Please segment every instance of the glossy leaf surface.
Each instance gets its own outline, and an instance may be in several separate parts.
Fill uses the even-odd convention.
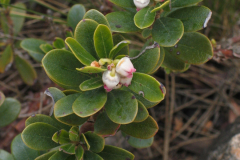
[[[61,150],[65,153],[70,154],[75,154],[75,144],[71,143],[67,144],[65,144],[60,147],[59,150]]]
[[[52,137],[52,139],[55,143],[62,144],[70,143],[71,142],[69,138],[69,133],[65,130],[62,129],[62,130],[56,132]]]
[[[115,46],[119,43],[125,40],[125,39],[122,35],[118,34],[114,34],[113,37],[113,42]],[[124,47],[114,56],[117,57],[119,55],[129,55],[129,46],[128,45]]]
[[[96,134],[91,132],[90,130],[89,132],[87,132],[84,134],[90,146],[90,150],[93,152],[97,153],[101,152],[104,148],[105,144],[105,142],[104,138]]]
[[[75,4],[77,5],[72,6],[70,10],[69,11],[67,19],[67,22],[70,27],[72,27],[73,31],[74,31],[78,23],[82,20],[84,15],[86,11],[86,10],[84,6],[80,4]]]
[[[135,122],[141,122],[147,119],[149,115],[148,111],[144,105],[139,101],[138,102],[138,112],[136,117],[134,121]]]
[[[99,88],[103,86],[103,82],[101,77],[95,77],[97,78],[93,78],[83,82],[82,84],[81,82],[80,88],[82,91],[86,91],[95,89]]]
[[[119,54],[120,51],[127,46],[128,46],[129,43],[130,45],[130,41],[126,40],[119,42],[118,44],[114,46],[110,52],[110,53],[109,57],[112,58]]]
[[[141,29],[143,29],[151,26],[153,23],[154,22],[156,13],[154,12],[155,13],[151,13],[151,10],[154,8],[152,7],[146,7],[137,12],[135,16],[134,17],[134,22],[137,27]]]
[[[77,115],[81,117],[87,117],[92,115],[96,113],[101,109],[102,109],[105,104],[107,100],[107,95],[106,91],[102,88],[98,88],[100,89],[90,90],[92,91],[87,91],[80,95],[73,104],[72,108],[74,113]]]
[[[9,153],[1,149],[0,150],[0,160],[15,160],[13,156]]]
[[[126,91],[118,90],[114,90],[108,93],[108,100],[105,105],[105,107],[108,117],[114,122],[120,124],[127,124],[133,122],[137,114],[138,108],[138,104],[136,99],[134,95]]]
[[[148,139],[154,136],[158,131],[158,125],[156,121],[150,116],[145,120],[146,121],[135,123],[136,122],[129,124],[125,125],[121,125],[120,129],[125,133],[133,137],[143,139]]]
[[[83,18],[84,19],[91,19],[95,21],[100,24],[103,24],[109,27],[110,27],[108,22],[106,18],[102,13],[97,10],[93,9],[92,9],[88,11],[87,11]]]
[[[108,69],[99,68],[99,67],[85,66],[87,67],[77,68],[77,71],[79,71],[83,73],[89,73],[87,74],[94,73],[100,73],[105,71]]]

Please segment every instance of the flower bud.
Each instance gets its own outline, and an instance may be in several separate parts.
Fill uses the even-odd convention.
[[[116,72],[114,76],[111,76],[111,71],[108,71],[108,70],[104,72],[102,78],[104,84],[104,88],[108,91],[106,92],[109,92],[113,89],[118,85],[120,80],[120,77]]]
[[[130,78],[126,77],[122,77],[121,76],[120,81],[121,84],[126,86],[127,87],[131,84],[132,78],[133,77]]]
[[[147,7],[150,2],[150,0],[134,0],[134,3],[137,8],[137,10],[139,10],[146,7],[146,5]]]
[[[125,57],[121,59],[118,63],[116,67],[116,72],[122,76],[120,77],[125,77],[132,78],[133,74],[133,72],[136,72],[136,70],[133,65],[129,58],[127,57]]]

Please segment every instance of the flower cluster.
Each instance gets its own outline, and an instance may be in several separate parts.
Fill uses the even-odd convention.
[[[105,88],[107,92],[109,92],[113,89],[117,89],[124,85],[128,87],[131,83],[131,81],[133,77],[133,72],[136,72],[136,70],[128,57],[125,57],[120,60],[115,61],[107,66],[108,70],[103,73],[102,79],[104,84],[104,88]],[[101,60],[100,63],[101,65]],[[113,63],[116,62],[118,63]]]
[[[147,7],[150,2],[150,0],[134,0],[134,3],[137,8],[137,11],[141,10],[143,8]]]

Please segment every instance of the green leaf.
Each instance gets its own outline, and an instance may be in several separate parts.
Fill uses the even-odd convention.
[[[171,6],[174,7],[184,7],[193,5],[198,3],[202,1],[203,0],[183,0],[185,1],[179,0],[172,0],[171,2]]]
[[[147,28],[143,30],[142,33],[143,38],[147,38],[152,35],[152,29],[148,28]]]
[[[22,44],[20,44],[23,49],[27,51],[28,51],[29,55],[33,57],[36,61],[41,62],[42,59],[45,54],[41,49],[40,47],[42,44],[46,44],[48,43],[42,40],[30,38],[26,38],[28,39],[24,39],[21,43]]]
[[[82,117],[87,117],[92,115],[96,113],[103,108],[107,100],[107,95],[106,91],[102,88],[98,88],[100,89],[90,90],[92,91],[87,91],[80,95],[73,104],[72,108],[74,113],[79,116]]]
[[[84,154],[84,158],[82,159],[87,160],[105,160],[97,154],[90,151],[85,151]]]
[[[15,160],[13,156],[9,153],[1,149],[0,150],[0,160]]]
[[[50,151],[40,156],[33,160],[47,160],[57,152],[55,149],[54,151]]]
[[[91,19],[95,21],[100,24],[103,24],[109,27],[110,27],[110,26],[105,16],[100,12],[94,9],[90,9],[92,10],[87,11],[83,18],[84,19]]]
[[[170,53],[173,52],[173,49],[171,48],[164,48],[165,53],[165,57],[163,62],[163,66],[164,66],[174,71],[180,71],[184,69],[185,67],[185,63],[181,60],[178,59]]]
[[[94,78],[87,80],[80,84],[80,88],[82,91],[86,91],[95,89],[99,88],[103,86],[103,82],[101,77],[98,77]]]
[[[114,34],[116,35],[113,35],[113,42],[115,46],[119,43],[125,40],[125,39],[122,35],[118,34]],[[126,46],[119,51],[115,56],[116,57],[119,55],[129,55],[129,45]]]
[[[138,112],[136,117],[134,121],[135,122],[141,122],[147,119],[149,115],[148,111],[144,105],[139,101],[138,102]]]
[[[167,48],[166,50],[171,50],[170,54],[176,58],[186,63],[191,64],[202,64],[206,62],[212,58],[213,56],[213,49],[210,40],[204,35],[200,33],[194,32],[192,33],[185,33],[183,37],[176,46],[171,48]]]
[[[135,13],[125,12],[113,12],[108,14],[107,13],[106,17],[110,25],[112,31],[115,32],[125,33],[132,32],[136,32],[140,30],[134,23],[133,18],[134,20]]]
[[[2,7],[3,5],[6,9],[10,3],[11,0],[0,0]]]
[[[133,59],[131,60],[134,66],[134,68],[138,71],[136,72],[147,73],[151,73],[151,72],[155,67],[157,64],[160,57],[160,48],[156,47],[156,48],[146,50],[145,53],[144,53],[139,57],[135,59]],[[133,51],[130,55],[130,57],[133,57],[138,55],[139,53],[139,51],[135,51],[134,54],[136,55],[133,55]]]
[[[90,146],[84,134],[82,133],[80,136],[80,140],[81,144],[83,144],[86,148],[88,151],[90,148]]]
[[[8,26],[8,21],[6,16],[4,12],[1,12],[1,18],[0,16],[1,20],[1,28],[3,31],[4,32],[2,33],[9,34],[9,26],[8,28],[9,24]],[[5,7],[7,7],[6,5]]]
[[[121,128],[121,131],[133,137],[143,139],[148,139],[154,136],[158,131],[158,125],[156,121],[150,116],[147,119],[141,122],[135,123],[136,122],[129,124],[125,125],[121,125],[120,130]]]
[[[53,49],[52,45],[48,44],[42,44],[41,43],[40,48],[44,53],[48,53],[49,51],[53,50]]]
[[[84,6],[80,4],[75,4],[77,5],[72,6],[70,10],[69,11],[67,18],[67,23],[71,28],[72,26],[73,31],[74,31],[78,23],[82,20],[84,15],[86,11],[86,10]]]
[[[70,89],[68,90],[64,90],[63,93],[67,95],[69,95],[77,93],[83,93],[80,91],[78,91]]]
[[[156,72],[161,66],[163,63],[165,56],[165,52],[163,47],[160,47],[160,57],[157,64],[153,70],[152,70],[150,74],[152,74]]]
[[[57,146],[59,145],[52,141],[52,137],[54,134],[54,133],[58,131],[58,129],[48,124],[40,122],[38,122],[28,126],[23,130],[22,134],[22,138],[25,144],[30,148],[31,148],[35,150],[47,150]]]
[[[93,73],[100,73],[105,71],[108,69],[105,69],[97,67],[90,66],[86,66],[81,68],[76,68],[76,70],[81,72],[84,73],[90,73],[88,74]]]
[[[63,117],[61,117],[57,118],[57,120],[65,124],[72,126],[77,126],[81,125],[88,120],[89,117],[85,118],[82,118],[74,114],[70,114],[70,115]]]
[[[56,37],[53,43],[53,46],[57,49],[64,49],[65,47],[65,43],[63,39],[58,37]]]
[[[113,3],[114,3],[114,4],[122,7],[126,7],[135,8],[135,6],[132,0],[108,0]]]
[[[73,126],[69,131],[69,137],[71,141],[75,141],[76,142],[80,141],[79,131],[79,127]]]
[[[13,61],[13,52],[11,47],[13,46],[9,45],[8,45],[3,52],[0,57],[0,73],[5,73],[3,72],[9,68],[8,66],[11,66]]]
[[[76,150],[75,152],[76,152],[75,156],[76,154],[76,159],[78,160],[82,160],[84,152],[84,150],[82,146],[80,145],[79,145]]]
[[[98,154],[105,160],[132,160],[134,159],[134,155],[128,151],[121,148],[116,147],[114,146],[106,145],[103,151]]]
[[[91,54],[94,58],[98,58],[97,54],[94,47],[94,41],[93,36],[94,38],[94,33],[98,25],[98,23],[96,21],[88,19],[84,19],[77,25],[74,36],[75,38],[86,51]]]
[[[99,114],[94,124],[94,133],[95,133],[104,137],[112,136],[116,134],[117,131],[120,126],[120,124],[117,124],[111,121],[109,117],[108,117],[106,112],[103,112]]]
[[[54,107],[54,114],[56,118],[63,117],[73,114],[72,106],[74,102],[81,94],[82,93],[77,93],[75,94],[69,95],[63,98],[62,98],[58,101],[57,102]]]
[[[20,134],[16,136],[13,140],[11,144],[11,149],[12,155],[13,155],[15,159],[20,160],[28,160],[32,159],[32,160],[39,156],[40,155],[39,151],[38,151],[31,149],[25,145],[26,144],[22,141],[21,134]],[[7,158],[6,160],[8,160]]]
[[[144,8],[137,12],[137,13],[134,17],[134,22],[137,27],[141,29],[143,29],[151,26],[153,23],[155,19],[156,13],[154,12],[155,13],[151,13],[151,9],[152,11],[153,7],[147,7],[145,8]]]
[[[0,127],[6,126],[7,125],[13,122],[18,116],[20,112],[21,108],[21,104],[16,99],[12,98],[6,98],[2,105],[0,107]]]
[[[70,154],[72,154],[70,155],[75,154],[75,144],[71,143],[67,144],[65,144],[60,147],[59,150],[64,152],[65,153]]]
[[[105,107],[108,117],[114,122],[120,124],[127,124],[133,122],[136,117],[138,110],[138,105],[137,101],[135,97],[132,93],[126,91],[118,90],[114,90],[108,93],[108,99],[105,105]]]
[[[37,78],[37,74],[35,70],[31,65],[29,62],[22,58],[16,55],[15,57],[15,61],[16,67],[20,75],[24,82],[28,85],[33,85],[35,81]]]
[[[131,84],[128,88],[137,94],[139,94],[145,98],[147,100],[151,102],[158,102],[158,103],[164,99],[165,93],[163,93],[161,85],[156,79],[146,74],[140,73],[133,73],[133,78]]]
[[[207,27],[207,24],[211,17],[212,13],[210,9],[206,7],[202,6],[191,6],[193,7],[188,7],[180,9],[177,10],[169,14],[168,16],[172,18],[180,19],[183,23],[184,27],[184,31],[187,32],[194,32],[202,29]]]
[[[61,130],[56,132],[52,137],[52,139],[55,143],[62,144],[70,143],[71,142],[69,138],[69,133],[63,129]]]
[[[79,85],[84,81],[90,78],[91,78],[91,76],[77,71],[76,68],[83,67],[83,66],[75,57],[71,52],[65,50],[61,50],[57,49],[59,50],[53,50],[51,51],[43,58],[42,63],[45,70],[50,79],[52,80],[60,86],[66,89],[72,89],[79,90]]]
[[[62,98],[66,96],[62,91],[57,88],[53,87],[48,88],[45,92],[45,94],[46,94],[51,97],[54,102],[55,103]]]
[[[144,148],[148,148],[149,147],[153,144],[154,138],[155,137],[152,137],[148,139],[141,139],[133,137],[130,136],[128,140],[128,142],[132,147],[136,148],[140,148],[140,149]]]
[[[93,152],[97,153],[101,152],[104,148],[105,144],[105,142],[104,138],[96,134],[91,132],[92,131],[89,131],[84,134],[90,146],[90,150]]]
[[[110,30],[106,25],[100,24],[96,29],[94,35],[94,43],[95,49],[99,58],[108,58],[111,50],[113,47],[113,45],[112,34]]]
[[[184,31],[183,23],[180,20],[172,18],[166,17],[161,17],[161,18],[156,20],[153,26],[152,32],[153,38],[153,40],[157,42],[160,46],[169,47],[173,46],[180,40],[183,35]]]
[[[166,1],[159,6],[153,9],[151,12],[152,13],[159,11],[162,9],[164,9],[164,8],[169,6],[170,1],[168,0]],[[171,4],[172,6],[172,1]]]
[[[24,14],[26,13],[26,9],[27,9],[25,5],[26,4],[21,3],[17,3],[12,6],[14,7],[11,7],[10,13],[11,21],[12,19],[13,31],[14,35],[17,35],[21,30],[24,24],[25,18],[26,17],[21,16],[17,16],[19,15],[15,13]]]
[[[61,123],[49,116],[44,115],[40,114],[36,114],[38,115],[34,115],[28,118],[25,122],[25,127],[30,126],[28,125],[33,124],[38,122],[42,122],[53,126],[60,130],[61,129],[69,130],[70,128],[70,127]]]
[[[61,151],[56,152],[53,156],[52,156],[47,160],[67,160],[70,155],[65,153]]]
[[[5,100],[5,96],[0,90],[0,108],[1,106]]]
[[[121,51],[124,47],[128,46],[129,43],[130,45],[130,41],[126,40],[119,42],[118,44],[114,46],[110,52],[109,57],[111,58],[116,57],[117,54],[118,56],[119,51]]]
[[[90,66],[93,61],[96,61],[96,59],[89,53],[74,39],[69,37],[69,39],[68,37],[65,41],[68,46],[71,50],[75,56],[81,63],[85,65],[89,65]]]

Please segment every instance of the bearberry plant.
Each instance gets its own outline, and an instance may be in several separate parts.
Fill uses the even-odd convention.
[[[99,160],[134,160],[134,155],[127,151],[113,146],[105,145],[105,138],[113,136],[119,131],[128,138],[129,144],[137,148],[145,148],[151,146],[154,136],[158,131],[158,124],[149,114],[147,109],[155,106],[163,100],[166,92],[165,87],[150,74],[156,72],[162,64],[167,71],[184,71],[192,64],[202,64],[212,57],[212,46],[207,37],[197,31],[206,27],[211,15],[211,11],[207,7],[197,5],[202,0],[175,0],[163,2],[144,0],[109,0],[115,4],[121,6],[125,11],[109,13],[105,16],[97,10],[91,9],[85,13],[85,8],[81,5],[73,6],[68,15],[68,25],[73,28],[75,32],[68,32],[67,39],[56,38],[52,46],[41,40],[27,39],[22,42],[22,47],[27,50],[43,52],[42,65],[51,80],[66,90],[62,91],[56,88],[49,88],[45,93],[52,97],[55,103],[52,116],[40,115],[35,115],[27,119],[26,127],[21,135],[23,141],[29,148],[46,152],[34,160]],[[115,32],[125,33],[142,31],[144,36],[149,39],[142,50],[129,50],[130,40],[126,40],[121,34]],[[36,44],[37,41],[42,43]]]

